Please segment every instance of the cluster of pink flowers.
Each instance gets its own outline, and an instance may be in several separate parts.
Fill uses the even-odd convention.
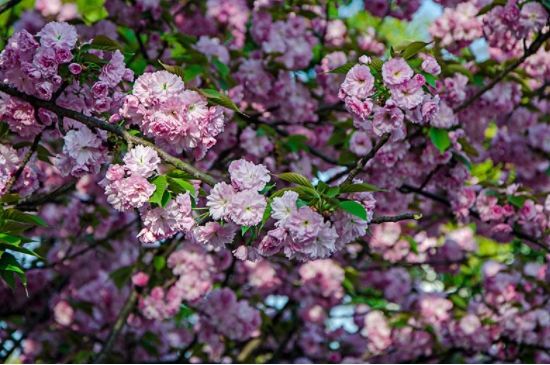
[[[370,1],[365,1],[364,5],[366,10],[374,16],[384,18],[388,16],[394,17],[398,19],[402,19],[411,20],[414,13],[420,8],[421,2],[418,0],[398,0],[394,2],[390,2],[385,0],[372,0]]]
[[[354,125],[359,128],[372,134],[379,136],[385,133],[394,133],[394,139],[401,139],[405,137],[404,122],[405,116],[415,123],[430,123],[435,126],[442,127],[448,125],[439,117],[440,107],[440,100],[438,96],[432,96],[424,91],[427,79],[420,73],[416,74],[404,58],[397,57],[389,60],[383,64],[381,72],[383,85],[378,83],[369,66],[371,59],[363,55],[359,61],[347,74],[345,79],[340,88],[339,97],[345,104],[347,110],[355,116]],[[426,55],[421,65],[422,71],[428,74],[438,75],[442,70],[433,56]],[[385,99],[379,95],[389,92],[389,96]]]
[[[69,63],[74,57],[71,52],[77,41],[77,32],[75,27],[64,22],[52,22],[45,25],[43,29],[36,35],[41,38],[39,42],[29,33],[24,30],[15,34],[10,38],[6,47],[0,55],[0,79],[5,83],[25,93],[49,100],[62,83],[62,77],[57,73],[60,65]]]
[[[73,129],[68,131],[63,138],[64,142],[63,149],[63,154],[57,155],[56,166],[64,176],[71,175],[77,177],[81,177],[88,174],[96,174],[100,171],[101,165],[107,161],[107,157],[108,149],[102,144],[106,139],[106,133],[95,133],[85,126],[81,125],[79,129]]]
[[[334,252],[342,249],[344,245],[365,234],[374,209],[375,201],[371,194],[352,194],[350,198],[360,201],[369,213],[367,222],[340,209],[332,214],[328,220],[312,208],[307,206],[297,207],[298,193],[291,191],[285,191],[282,197],[276,197],[271,204],[272,211],[271,217],[276,220],[275,228],[267,232],[258,247],[258,251],[261,255],[268,256],[274,255],[282,250],[289,259],[297,259],[303,261],[327,258]]]
[[[262,220],[264,212],[267,206],[267,202],[264,196],[259,193],[271,179],[269,172],[265,166],[261,165],[256,165],[248,161],[241,159],[231,163],[229,167],[229,171],[231,178],[231,185],[221,182],[215,185],[207,198],[208,201],[206,205],[210,208],[210,214],[214,220],[219,220],[230,221],[236,224],[248,227],[258,225]]]
[[[250,305],[247,301],[243,300],[238,301],[234,292],[228,288],[222,288],[214,291],[207,296],[206,300],[201,307],[203,315],[201,315],[201,331],[200,336],[209,337],[213,331],[230,339],[244,341],[248,339],[254,335],[261,323],[260,311]]]
[[[307,67],[313,56],[312,49],[317,40],[306,23],[306,19],[300,16],[292,16],[285,20],[279,20],[274,22],[270,13],[266,12],[255,12],[253,16],[254,22],[251,30],[251,34],[255,42],[261,45],[263,51],[268,54],[281,54],[275,59],[282,63],[290,70],[299,70]]]
[[[479,2],[476,0],[471,0],[458,4],[456,8],[445,8],[442,16],[438,18],[430,25],[429,30],[433,38],[439,38],[441,46],[446,47],[451,51],[457,51],[471,44],[471,42],[483,36],[483,32],[481,20],[476,16],[480,9],[475,5]]]
[[[180,77],[167,71],[158,71],[151,73],[145,73],[137,79],[134,85],[132,94],[126,97],[124,104],[120,111],[120,115],[139,125],[144,134],[155,139],[156,143],[164,147],[181,153],[184,149],[192,150],[196,158],[202,158],[208,149],[216,143],[216,136],[224,130],[224,119],[221,107],[215,106],[211,107],[207,106],[207,99],[196,91],[185,89],[184,83]]]
[[[172,271],[177,278],[176,282],[165,292],[163,288],[159,287],[153,288],[150,295],[140,299],[139,307],[142,313],[146,318],[151,319],[162,320],[173,316],[179,312],[182,302],[193,304],[200,302],[204,297],[212,288],[216,268],[213,257],[202,247],[196,244],[189,242],[185,242],[184,246],[170,255],[167,261],[167,265]]]
[[[494,7],[483,19],[483,30],[490,46],[499,49],[503,52],[512,52],[521,53],[522,49],[520,39],[528,37],[533,32],[539,31],[545,26],[548,17],[548,13],[541,3],[535,2],[529,2],[522,5],[520,9],[515,1],[509,1],[503,6],[499,5]]]
[[[124,158],[125,166],[114,164],[110,165],[106,174],[105,178],[102,182],[105,188],[105,193],[107,196],[107,201],[117,210],[123,212],[142,207],[147,202],[156,189],[155,185],[152,184],[146,179],[154,174],[157,170],[160,159],[157,153],[152,148],[139,145],[129,151]]]

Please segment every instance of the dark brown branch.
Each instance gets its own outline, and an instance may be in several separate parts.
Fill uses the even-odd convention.
[[[14,7],[22,1],[23,0],[11,0],[5,3],[0,6],[0,14],[1,14],[10,9]]]
[[[25,167],[37,149],[43,133],[39,133],[35,138],[29,150],[25,155],[23,159],[20,164],[19,168],[9,181],[6,186],[6,191],[9,192],[17,180],[21,175],[23,172]]]
[[[29,103],[35,107],[52,111],[61,117],[67,117],[78,121],[93,129],[95,128],[107,131],[119,136],[125,140],[135,144],[139,144],[153,148],[165,162],[171,164],[177,168],[188,173],[197,179],[202,181],[211,186],[216,185],[216,180],[211,176],[189,164],[173,156],[154,144],[146,140],[131,134],[123,128],[105,121],[84,115],[78,112],[60,107],[49,101],[42,100],[24,93],[4,84],[0,84],[0,91],[19,98]]]
[[[384,133],[380,138],[371,151],[365,156],[360,159],[355,166],[349,173],[342,185],[348,185],[352,183],[354,178],[358,175],[365,166],[367,162],[373,158],[380,149],[384,146],[391,136],[391,133]]]
[[[66,184],[46,194],[36,195],[31,196],[25,201],[15,206],[15,208],[23,211],[27,211],[36,210],[36,207],[43,205],[46,203],[54,201],[58,197],[62,195],[73,188],[77,183],[73,181]]]
[[[497,76],[489,83],[479,90],[473,95],[459,106],[453,109],[454,112],[457,113],[465,109],[469,106],[476,100],[485,93],[490,90],[511,72],[521,65],[527,58],[536,53],[539,49],[550,37],[550,31],[539,34],[535,41],[528,47],[522,57],[521,57],[514,62],[509,65]]]
[[[107,357],[115,343],[120,333],[123,329],[129,316],[136,306],[139,296],[136,288],[132,286],[130,295],[129,295],[123,308],[118,316],[116,321],[105,343],[97,357],[91,362],[95,364],[100,363],[104,363]],[[165,244],[167,245],[160,248],[167,247],[161,255],[165,258],[171,254],[176,248],[180,241],[174,236]],[[151,264],[146,273],[151,276],[154,268]],[[138,260],[141,260],[141,256]]]
[[[433,193],[425,191],[407,184],[403,184],[399,189],[399,191],[405,194],[410,193],[415,193],[419,195],[423,196],[449,207],[452,206],[448,199],[445,198]],[[539,239],[535,237],[531,236],[520,230],[512,227],[512,234],[519,238],[530,242],[534,244],[541,249],[547,252],[550,252],[550,249]],[[477,219],[481,220],[479,213],[473,209],[469,209],[470,215]]]
[[[409,213],[405,213],[400,215],[394,216],[382,216],[374,217],[370,223],[371,224],[379,224],[389,222],[397,222],[405,220],[417,220],[421,218],[422,216],[421,214]]]

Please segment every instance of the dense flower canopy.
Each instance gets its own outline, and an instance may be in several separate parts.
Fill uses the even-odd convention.
[[[278,363],[469,363],[550,363],[550,0],[355,0],[351,1],[221,0],[196,1],[124,0],[10,0],[0,3],[0,327],[0,359],[4,362],[41,363]]]

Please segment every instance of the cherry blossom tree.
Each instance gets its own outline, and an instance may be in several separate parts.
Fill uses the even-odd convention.
[[[76,0],[10,0],[0,3],[0,357],[2,362],[137,363],[226,362],[257,363],[550,362],[550,0],[367,0],[363,1],[295,0]]]

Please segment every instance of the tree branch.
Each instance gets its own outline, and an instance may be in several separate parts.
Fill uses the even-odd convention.
[[[403,184],[399,189],[399,191],[405,194],[411,193],[415,193],[421,195],[430,199],[438,202],[449,207],[452,205],[449,200],[436,194],[431,193],[407,184]],[[543,250],[543,251],[550,252],[550,249],[539,239],[535,237],[529,235],[522,231],[512,227],[512,234],[519,238],[530,242],[534,244]],[[481,220],[479,213],[473,209],[468,210],[472,216],[479,220]]]
[[[348,177],[345,180],[342,185],[348,185],[352,183],[354,179],[365,166],[367,162],[373,158],[380,149],[384,146],[391,136],[391,133],[384,133],[380,138],[371,151],[365,156],[360,159],[355,166],[349,173]]]
[[[389,222],[397,222],[405,220],[417,220],[421,218],[422,216],[421,214],[409,213],[405,213],[400,215],[394,216],[382,216],[374,217],[370,223],[371,224],[379,224]]]
[[[131,292],[127,299],[125,304],[118,317],[105,343],[97,357],[91,362],[95,364],[105,363],[106,358],[112,349],[120,333],[124,327],[129,316],[134,309],[139,297],[136,287],[132,287]],[[170,255],[176,248],[180,241],[174,236],[168,241],[167,245],[165,250],[161,256],[166,257]],[[147,273],[150,277],[153,272],[154,266],[150,265]]]
[[[131,134],[123,128],[95,118],[84,115],[78,112],[60,107],[49,101],[42,100],[19,91],[5,84],[0,84],[0,91],[4,92],[9,95],[17,97],[29,103],[35,107],[52,111],[61,117],[67,117],[78,121],[91,128],[95,128],[107,131],[117,135],[126,140],[135,144],[139,144],[153,148],[165,162],[171,164],[177,168],[188,173],[197,179],[211,186],[215,185],[216,181],[213,177],[198,169],[173,156],[154,144],[144,139]]]
[[[24,157],[18,169],[8,182],[6,186],[6,192],[10,192],[11,189],[17,180],[23,172],[25,167],[37,149],[43,133],[39,133],[35,138],[29,150]]]
[[[1,14],[10,9],[14,7],[22,1],[23,0],[11,0],[5,3],[0,6],[0,14]]]
[[[524,62],[527,58],[536,53],[539,49],[550,37],[550,31],[540,34],[537,38],[525,51],[523,56],[508,66],[497,76],[493,79],[487,85],[480,89],[473,95],[459,106],[453,109],[454,112],[457,113],[463,110],[472,104],[476,100],[485,93],[493,88],[497,84],[507,75],[514,70]]]

